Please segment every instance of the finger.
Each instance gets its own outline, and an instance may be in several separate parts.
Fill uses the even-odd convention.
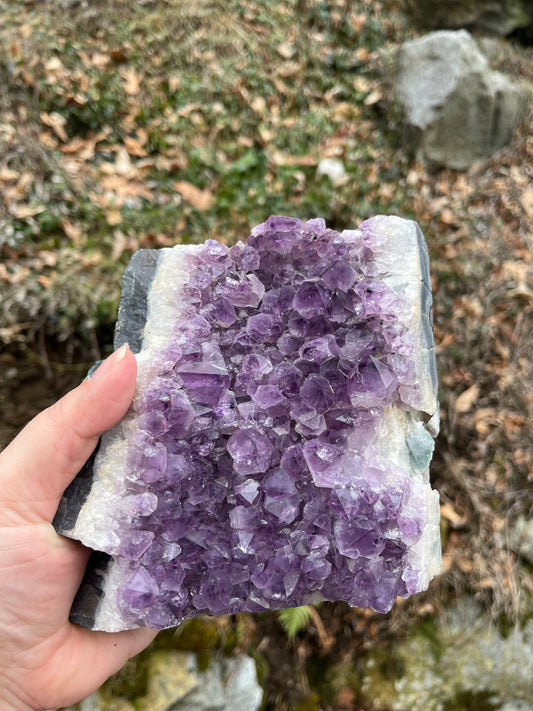
[[[108,678],[122,668],[126,661],[147,647],[155,637],[158,631],[145,628],[116,633],[96,632],[71,624],[68,638],[53,662],[61,673],[50,674],[49,678],[58,680],[57,689],[49,689],[55,704],[63,706],[73,703],[89,695]],[[76,688],[72,698],[64,698],[65,694],[64,679],[76,679]],[[79,674],[81,669],[85,670],[83,674]]]
[[[127,346],[123,346],[110,356],[91,377],[56,403],[33,419],[6,449],[0,455],[0,517],[3,521],[12,511],[16,520],[51,520],[55,513],[62,493],[81,468],[92,452],[101,434],[119,421],[128,409],[134,394],[136,373],[136,359]]]

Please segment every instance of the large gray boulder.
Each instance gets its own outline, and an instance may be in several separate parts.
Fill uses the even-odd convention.
[[[397,96],[404,108],[409,129],[408,133],[416,156],[433,164],[460,170],[468,169],[474,163],[485,160],[509,142],[520,112],[521,94],[519,87],[501,73],[491,70],[486,59],[469,33],[464,30],[454,31],[437,31],[402,45],[398,54],[398,69],[396,83]]]

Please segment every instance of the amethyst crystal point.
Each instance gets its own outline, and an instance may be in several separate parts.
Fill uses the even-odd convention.
[[[138,356],[137,392],[127,417],[103,436],[97,456],[66,492],[55,520],[56,529],[96,549],[71,612],[71,619],[92,628],[112,631],[142,626],[167,627],[192,616],[276,609],[324,600],[341,600],[382,611],[389,610],[396,598],[423,590],[440,568],[438,495],[430,489],[428,472],[438,420],[427,249],[417,224],[394,217],[374,217],[357,229],[336,233],[319,218],[305,222],[289,217],[273,217],[253,229],[248,241],[228,248],[216,242],[136,253],[126,272],[115,345],[128,341]]]

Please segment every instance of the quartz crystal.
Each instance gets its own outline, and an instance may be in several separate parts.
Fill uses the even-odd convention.
[[[58,531],[95,549],[71,612],[71,619],[91,628],[113,631],[144,626],[164,629],[196,615],[265,611],[327,600],[388,612],[396,597],[423,591],[441,566],[438,495],[430,488],[428,468],[439,423],[427,247],[416,223],[396,217],[373,217],[354,230],[333,231],[319,218],[307,221],[273,216],[252,231],[246,242],[229,247],[209,239],[203,244],[137,252],[126,271],[114,346],[128,342],[138,360],[138,384],[131,408],[122,421],[102,437],[99,450],[65,493],[54,523]]]

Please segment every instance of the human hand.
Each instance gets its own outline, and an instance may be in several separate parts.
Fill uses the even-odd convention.
[[[133,397],[136,372],[136,359],[125,345],[111,355],[90,378],[31,421],[26,427],[0,455],[0,708],[4,711],[41,711],[70,705],[89,695],[130,658],[147,646],[155,636],[156,631],[144,629],[115,633],[95,632],[71,623],[68,619],[71,604],[81,581],[90,552],[79,543],[58,535],[51,524],[63,492],[93,451],[101,433],[115,424],[125,413]]]

